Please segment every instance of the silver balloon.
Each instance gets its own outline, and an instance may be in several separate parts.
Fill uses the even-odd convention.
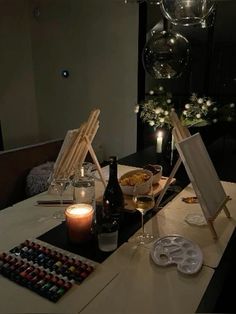
[[[211,13],[214,8],[214,3],[210,0],[161,0],[160,7],[163,14],[170,22],[176,25],[182,25],[187,26],[201,23]]]
[[[177,33],[170,31],[164,31],[159,32],[155,32],[145,45],[142,54],[143,64],[145,69],[150,75],[156,79],[168,79],[180,77],[188,64],[190,51],[189,43],[187,39],[181,35]]]

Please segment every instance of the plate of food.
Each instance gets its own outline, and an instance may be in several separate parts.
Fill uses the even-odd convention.
[[[150,187],[150,183],[153,179],[153,175],[151,171],[144,169],[136,169],[138,170],[133,170],[129,171],[124,174],[119,178],[119,182],[123,193],[126,195],[133,195],[135,185],[139,185],[140,194],[141,193],[147,193]]]

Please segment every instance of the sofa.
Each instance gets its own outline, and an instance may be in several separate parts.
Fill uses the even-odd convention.
[[[54,140],[45,142],[14,149],[2,151],[0,151],[0,209],[2,209],[11,206],[16,203],[27,198],[30,195],[27,195],[26,186],[27,177],[30,172],[33,168],[48,162],[52,162],[56,160],[62,144],[63,140],[61,139]]]

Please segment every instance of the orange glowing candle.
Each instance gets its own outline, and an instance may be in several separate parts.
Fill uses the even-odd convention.
[[[91,230],[93,218],[93,208],[91,205],[82,203],[80,204],[75,204],[68,207],[67,208],[65,212],[66,217],[66,221],[69,239],[73,242],[77,243],[84,242],[90,238],[91,234]]]

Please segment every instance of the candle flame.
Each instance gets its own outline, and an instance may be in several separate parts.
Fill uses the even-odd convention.
[[[86,193],[83,189],[81,192],[81,197],[84,198],[86,194]]]

